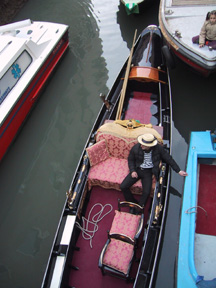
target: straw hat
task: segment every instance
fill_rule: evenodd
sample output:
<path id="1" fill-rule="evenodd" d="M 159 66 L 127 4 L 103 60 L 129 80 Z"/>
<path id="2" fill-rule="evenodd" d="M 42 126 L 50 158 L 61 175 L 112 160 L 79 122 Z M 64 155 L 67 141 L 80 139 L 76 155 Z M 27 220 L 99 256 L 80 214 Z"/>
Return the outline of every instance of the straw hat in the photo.
<path id="1" fill-rule="evenodd" d="M 152 147 L 156 145 L 158 141 L 157 140 L 154 135 L 150 134 L 151 133 L 147 133 L 139 136 L 138 137 L 137 139 L 140 144 L 148 147 Z"/>

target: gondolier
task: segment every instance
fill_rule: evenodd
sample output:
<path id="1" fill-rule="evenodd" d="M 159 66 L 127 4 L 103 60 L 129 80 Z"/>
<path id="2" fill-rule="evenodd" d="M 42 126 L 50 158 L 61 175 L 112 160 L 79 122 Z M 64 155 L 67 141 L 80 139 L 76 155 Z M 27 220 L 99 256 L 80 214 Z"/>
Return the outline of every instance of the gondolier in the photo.
<path id="1" fill-rule="evenodd" d="M 152 186 L 152 175 L 154 175 L 158 181 L 159 175 L 159 169 L 160 161 L 162 160 L 169 164 L 173 170 L 177 173 L 182 176 L 187 176 L 188 174 L 184 171 L 182 171 L 171 155 L 167 153 L 163 146 L 159 144 L 156 138 L 152 134 L 149 133 L 141 135 L 137 138 L 138 143 L 133 146 L 128 157 L 128 164 L 130 173 L 127 175 L 121 184 L 120 188 L 124 194 L 126 201 L 134 202 L 137 203 L 136 199 L 135 199 L 130 190 L 130 187 L 140 179 L 141 179 L 143 190 L 143 192 L 138 205 L 144 206 L 150 194 Z"/>

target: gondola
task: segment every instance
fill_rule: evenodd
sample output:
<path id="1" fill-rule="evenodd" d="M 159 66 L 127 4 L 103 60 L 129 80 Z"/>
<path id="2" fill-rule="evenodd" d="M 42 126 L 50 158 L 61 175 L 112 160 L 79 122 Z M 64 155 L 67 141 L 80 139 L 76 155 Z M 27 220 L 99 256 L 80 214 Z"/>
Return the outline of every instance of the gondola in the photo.
<path id="1" fill-rule="evenodd" d="M 181 218 L 177 267 L 176 287 L 180 288 L 183 287 L 187 288 L 204 287 L 216 287 L 216 274 L 215 270 L 216 264 L 215 254 L 216 250 L 216 233 L 215 220 L 216 214 L 215 210 L 216 198 L 216 135 L 210 131 L 192 131 L 190 138 L 190 143 L 188 151 L 187 169 L 188 175 L 185 181 L 184 192 L 182 201 Z"/>
<path id="2" fill-rule="evenodd" d="M 154 134 L 170 154 L 171 152 L 171 137 L 172 113 L 170 79 L 166 62 L 161 50 L 163 43 L 160 29 L 154 25 L 149 25 L 142 32 L 136 41 L 136 30 L 130 54 L 107 96 L 100 95 L 103 100 L 103 104 L 85 145 L 68 191 L 64 208 L 57 229 L 41 287 L 143 287 L 153 287 L 157 272 L 158 262 L 167 207 L 169 183 L 170 179 L 169 166 L 165 163 L 161 163 L 160 176 L 159 181 L 153 181 L 152 191 L 139 221 L 143 220 L 136 242 L 128 237 L 112 233 L 121 241 L 133 246 L 132 252 L 135 256 L 130 259 L 130 269 L 123 273 L 115 270 L 104 272 L 100 262 L 104 248 L 109 241 L 111 224 L 120 204 L 125 203 L 123 195 L 119 188 L 119 182 L 122 176 L 122 168 L 127 174 L 127 155 L 128 145 L 132 147 L 137 142 L 137 135 L 147 132 Z M 135 197 L 139 197 L 140 187 L 138 183 L 134 188 Z M 119 166 L 119 162 L 124 164 Z"/>

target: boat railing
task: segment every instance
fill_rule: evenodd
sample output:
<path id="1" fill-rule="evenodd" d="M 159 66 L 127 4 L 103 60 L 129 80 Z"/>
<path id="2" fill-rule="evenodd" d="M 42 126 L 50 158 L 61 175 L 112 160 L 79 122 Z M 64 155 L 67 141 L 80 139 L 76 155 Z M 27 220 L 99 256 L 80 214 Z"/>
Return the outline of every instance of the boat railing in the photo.
<path id="1" fill-rule="evenodd" d="M 29 19 L 25 20 L 19 21 L 18 22 L 4 25 L 0 26 L 0 33 L 2 33 L 12 31 L 17 29 L 18 28 L 29 26 L 31 25 L 32 21 Z"/>

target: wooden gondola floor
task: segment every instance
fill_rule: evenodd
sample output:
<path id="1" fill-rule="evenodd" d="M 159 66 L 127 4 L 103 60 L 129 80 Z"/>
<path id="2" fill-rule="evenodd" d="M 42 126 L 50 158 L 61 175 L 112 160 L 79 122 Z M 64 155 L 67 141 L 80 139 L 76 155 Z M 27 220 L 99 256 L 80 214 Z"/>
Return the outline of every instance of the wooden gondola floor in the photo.
<path id="1" fill-rule="evenodd" d="M 72 263 L 73 266 L 77 266 L 80 270 L 71 270 L 69 285 L 73 287 L 85 288 L 87 287 L 102 288 L 115 288 L 119 287 L 123 288 L 125 287 L 129 288 L 133 286 L 132 283 L 128 283 L 124 280 L 108 275 L 103 276 L 100 269 L 98 267 L 98 262 L 100 254 L 106 242 L 108 237 L 107 232 L 111 227 L 112 220 L 114 216 L 114 211 L 118 209 L 118 199 L 123 202 L 124 198 L 122 192 L 120 191 L 104 189 L 100 187 L 94 187 L 92 191 L 88 206 L 86 213 L 88 219 L 88 215 L 93 206 L 98 203 L 102 204 L 103 206 L 108 203 L 112 205 L 113 209 L 110 213 L 103 218 L 98 224 L 98 230 L 95 234 L 92 240 L 92 249 L 90 246 L 90 241 L 86 240 L 82 237 L 82 233 L 80 233 L 77 243 L 77 247 L 81 248 L 79 251 L 75 251 L 73 256 Z M 138 262 L 134 262 L 131 271 L 131 276 L 135 277 L 138 266 Z M 137 257 L 139 257 L 141 248 L 142 239 L 143 235 L 140 235 L 140 242 L 141 242 L 137 251 Z M 99 206 L 93 208 L 91 215 L 95 214 L 100 210 Z M 145 209 L 145 214 L 148 213 L 148 209 L 151 200 L 149 199 Z M 104 214 L 109 211 L 109 207 L 105 207 Z M 145 215 L 145 219 L 147 219 L 147 215 Z"/>

